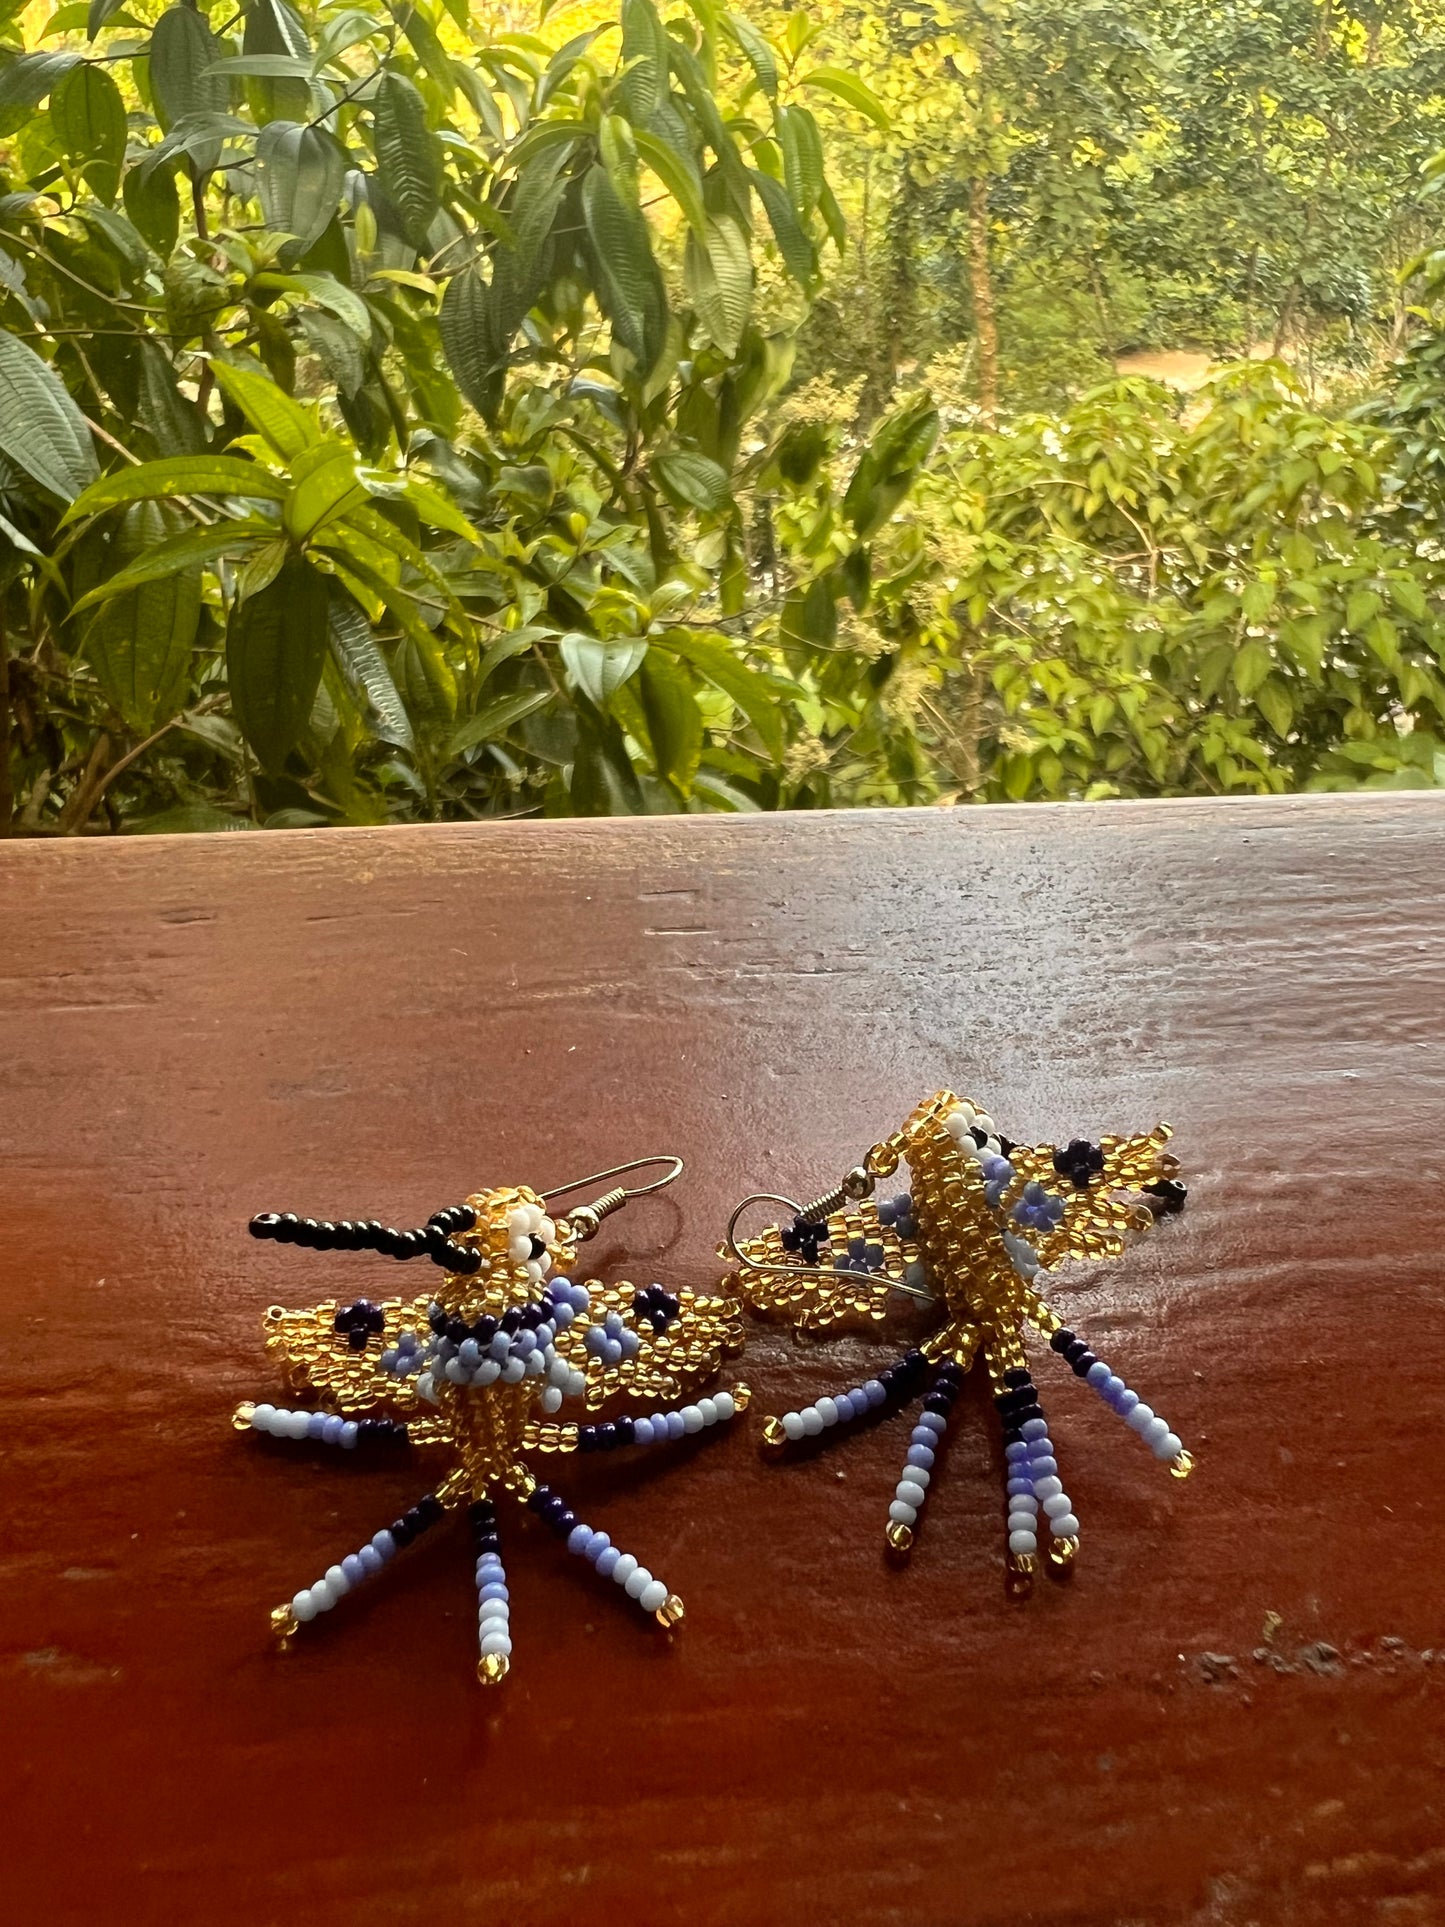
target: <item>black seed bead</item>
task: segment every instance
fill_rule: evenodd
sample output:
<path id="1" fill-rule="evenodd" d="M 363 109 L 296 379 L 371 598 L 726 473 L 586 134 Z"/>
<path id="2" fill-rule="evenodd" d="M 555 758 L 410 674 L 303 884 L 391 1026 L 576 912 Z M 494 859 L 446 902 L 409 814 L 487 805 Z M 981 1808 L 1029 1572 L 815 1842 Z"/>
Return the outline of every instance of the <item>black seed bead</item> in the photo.
<path id="1" fill-rule="evenodd" d="M 272 1238 L 278 1235 L 278 1228 L 281 1223 L 280 1214 L 264 1213 L 253 1216 L 249 1223 L 250 1234 L 257 1239 Z"/>
<path id="2" fill-rule="evenodd" d="M 586 1453 L 598 1450 L 598 1442 L 594 1427 L 590 1425 L 582 1425 L 578 1427 L 577 1448 L 579 1452 Z"/>
<path id="3" fill-rule="evenodd" d="M 388 1230 L 380 1221 L 372 1220 L 362 1222 L 359 1228 L 365 1235 L 365 1245 L 379 1250 L 384 1248 L 384 1241 Z"/>
<path id="4" fill-rule="evenodd" d="M 415 1534 L 406 1517 L 401 1517 L 394 1520 L 388 1529 L 392 1536 L 398 1548 L 404 1548 L 412 1543 Z"/>
<path id="5" fill-rule="evenodd" d="M 618 1445 L 625 1445 L 633 1442 L 634 1428 L 634 1420 L 629 1416 L 621 1416 L 615 1422 L 615 1426 Z"/>
<path id="6" fill-rule="evenodd" d="M 445 1331 L 447 1323 L 447 1314 L 440 1304 L 434 1301 L 429 1305 L 427 1313 L 428 1323 L 433 1333 L 439 1336 Z"/>
<path id="7" fill-rule="evenodd" d="M 604 1421 L 595 1426 L 595 1435 L 599 1449 L 606 1451 L 615 1448 L 618 1442 L 616 1424 L 611 1421 Z"/>
<path id="8" fill-rule="evenodd" d="M 306 1248 L 316 1248 L 319 1240 L 319 1226 L 313 1218 L 298 1219 L 295 1242 Z"/>
<path id="9" fill-rule="evenodd" d="M 348 1313 L 345 1307 L 338 1307 L 333 1320 L 333 1331 L 339 1334 L 347 1330 L 349 1325 Z"/>
<path id="10" fill-rule="evenodd" d="M 530 1237 L 530 1256 L 532 1260 L 538 1260 L 546 1254 L 547 1248 L 546 1241 L 533 1233 Z"/>
<path id="11" fill-rule="evenodd" d="M 1017 1367 L 1006 1371 L 1004 1375 L 1004 1384 L 1011 1388 L 1027 1386 L 1033 1383 L 1028 1369 Z"/>
<path id="12" fill-rule="evenodd" d="M 1086 1349 L 1078 1358 L 1070 1361 L 1075 1374 L 1081 1378 L 1085 1377 L 1094 1364 L 1098 1362 L 1096 1356 L 1093 1352 Z"/>
<path id="13" fill-rule="evenodd" d="M 513 1306 L 507 1308 L 502 1315 L 500 1329 L 513 1336 L 520 1327 L 523 1321 L 523 1314 L 519 1307 Z"/>
<path id="14" fill-rule="evenodd" d="M 1071 1363 L 1089 1347 L 1082 1339 L 1075 1338 L 1063 1351 L 1064 1357 Z"/>
<path id="15" fill-rule="evenodd" d="M 452 1208 L 457 1218 L 457 1228 L 462 1231 L 466 1231 L 474 1229 L 477 1223 L 477 1215 L 474 1209 L 464 1202 Z"/>
<path id="16" fill-rule="evenodd" d="M 299 1220 L 295 1213 L 284 1213 L 278 1215 L 274 1236 L 279 1241 L 285 1243 L 295 1243 Z"/>
<path id="17" fill-rule="evenodd" d="M 453 1315 L 448 1318 L 445 1327 L 445 1335 L 455 1345 L 460 1345 L 469 1334 L 465 1321 L 458 1315 Z"/>
<path id="18" fill-rule="evenodd" d="M 1068 1347 L 1076 1342 L 1076 1335 L 1066 1327 L 1061 1327 L 1051 1335 L 1049 1342 L 1052 1349 L 1061 1353 L 1066 1351 Z"/>
<path id="19" fill-rule="evenodd" d="M 445 1509 L 438 1497 L 433 1493 L 428 1493 L 419 1501 L 416 1509 L 422 1517 L 424 1524 L 428 1527 L 438 1522 L 444 1515 Z"/>
<path id="20" fill-rule="evenodd" d="M 947 1416 L 951 1409 L 952 1401 L 935 1392 L 930 1394 L 923 1402 L 923 1411 L 932 1412 L 940 1416 Z"/>
<path id="21" fill-rule="evenodd" d="M 540 1512 L 547 1502 L 553 1495 L 550 1487 L 539 1481 L 526 1500 L 526 1504 L 534 1510 Z"/>
<path id="22" fill-rule="evenodd" d="M 348 1333 L 349 1347 L 358 1353 L 366 1348 L 368 1337 L 367 1330 L 362 1326 L 353 1326 Z"/>
<path id="23" fill-rule="evenodd" d="M 1014 1421 L 1021 1431 L 1023 1426 L 1035 1419 L 1043 1420 L 1044 1416 L 1041 1406 L 1036 1402 L 1020 1409 L 1014 1416 Z"/>
<path id="24" fill-rule="evenodd" d="M 897 1362 L 904 1372 L 911 1373 L 921 1370 L 926 1367 L 929 1361 L 923 1351 L 913 1347 Z M 947 1372 L 950 1368 L 947 1364 L 940 1368 L 940 1373 Z M 958 1369 L 953 1367 L 954 1372 Z"/>
<path id="25" fill-rule="evenodd" d="M 579 1522 L 576 1513 L 569 1508 L 564 1506 L 561 1511 L 549 1517 L 549 1523 L 558 1537 L 565 1538 Z"/>

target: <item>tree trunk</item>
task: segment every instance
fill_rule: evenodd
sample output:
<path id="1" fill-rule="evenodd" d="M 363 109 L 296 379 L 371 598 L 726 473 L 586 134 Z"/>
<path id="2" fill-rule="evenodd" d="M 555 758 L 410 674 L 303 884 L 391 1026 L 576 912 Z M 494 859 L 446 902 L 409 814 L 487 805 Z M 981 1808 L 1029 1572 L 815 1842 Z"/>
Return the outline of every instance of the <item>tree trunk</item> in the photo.
<path id="1" fill-rule="evenodd" d="M 969 269 L 978 357 L 978 394 L 980 413 L 988 426 L 996 422 L 998 402 L 998 342 L 994 292 L 989 251 L 989 211 L 987 178 L 976 175 L 970 183 L 969 214 Z"/>

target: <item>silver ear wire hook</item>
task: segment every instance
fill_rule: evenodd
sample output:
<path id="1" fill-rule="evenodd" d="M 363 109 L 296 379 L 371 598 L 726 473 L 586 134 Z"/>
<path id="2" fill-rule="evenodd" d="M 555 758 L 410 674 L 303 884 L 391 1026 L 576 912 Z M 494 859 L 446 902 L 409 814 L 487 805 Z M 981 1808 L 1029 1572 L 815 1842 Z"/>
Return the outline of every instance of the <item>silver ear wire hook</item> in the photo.
<path id="1" fill-rule="evenodd" d="M 545 1202 L 602 1181 L 653 1165 L 665 1164 L 671 1167 L 663 1176 L 647 1184 L 630 1188 L 618 1186 L 588 1204 L 580 1205 L 567 1214 L 568 1223 L 578 1239 L 584 1241 L 594 1236 L 602 1221 L 632 1199 L 660 1191 L 676 1181 L 684 1169 L 684 1159 L 670 1154 L 659 1154 L 622 1163 L 554 1188 L 540 1195 Z"/>
<path id="2" fill-rule="evenodd" d="M 833 1208 L 846 1197 L 856 1195 L 845 1184 L 807 1208 L 780 1194 L 754 1193 L 740 1202 L 731 1215 L 727 1226 L 724 1256 L 730 1257 L 743 1271 L 795 1280 L 810 1279 L 826 1281 L 835 1285 L 848 1275 L 833 1269 L 784 1263 L 765 1263 L 749 1257 L 739 1247 L 736 1238 L 736 1226 L 743 1212 L 755 1203 L 774 1203 L 786 1206 L 795 1216 L 817 1221 L 828 1214 L 822 1207 Z M 887 1289 L 930 1303 L 934 1302 L 934 1295 L 885 1276 L 872 1281 L 885 1285 Z"/>

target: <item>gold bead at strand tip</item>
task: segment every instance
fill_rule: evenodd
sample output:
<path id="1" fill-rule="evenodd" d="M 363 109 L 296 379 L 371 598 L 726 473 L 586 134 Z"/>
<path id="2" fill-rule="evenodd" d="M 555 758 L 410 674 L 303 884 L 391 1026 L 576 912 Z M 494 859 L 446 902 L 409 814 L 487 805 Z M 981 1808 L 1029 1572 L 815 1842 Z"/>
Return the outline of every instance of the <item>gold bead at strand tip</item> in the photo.
<path id="1" fill-rule="evenodd" d="M 663 1605 L 655 1610 L 655 1617 L 659 1624 L 668 1629 L 682 1622 L 685 1615 L 684 1605 L 679 1596 L 670 1592 Z"/>
<path id="2" fill-rule="evenodd" d="M 498 1685 L 505 1679 L 510 1669 L 508 1656 L 497 1653 L 489 1653 L 481 1656 L 477 1663 L 476 1671 L 479 1682 L 484 1685 Z"/>
<path id="3" fill-rule="evenodd" d="M 915 1537 L 910 1526 L 901 1520 L 890 1520 L 885 1529 L 885 1535 L 888 1546 L 894 1552 L 900 1555 L 906 1555 L 911 1551 Z"/>

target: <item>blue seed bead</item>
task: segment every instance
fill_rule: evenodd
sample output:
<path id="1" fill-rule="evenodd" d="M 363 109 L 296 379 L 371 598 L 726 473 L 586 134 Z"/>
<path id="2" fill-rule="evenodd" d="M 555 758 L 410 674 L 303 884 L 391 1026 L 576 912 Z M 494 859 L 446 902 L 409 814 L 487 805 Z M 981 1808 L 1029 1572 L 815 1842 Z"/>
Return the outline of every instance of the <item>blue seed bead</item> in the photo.
<path id="1" fill-rule="evenodd" d="M 341 1562 L 341 1569 L 349 1584 L 353 1586 L 358 1585 L 366 1575 L 366 1570 L 358 1554 L 352 1554 L 345 1557 Z"/>
<path id="2" fill-rule="evenodd" d="M 896 1217 L 909 1217 L 912 1213 L 912 1199 L 910 1193 L 900 1193 L 895 1196 L 892 1202 L 893 1209 Z"/>
<path id="3" fill-rule="evenodd" d="M 841 1424 L 850 1422 L 854 1416 L 852 1401 L 848 1394 L 843 1394 L 836 1397 L 834 1401 L 836 1410 L 836 1423 Z"/>
<path id="4" fill-rule="evenodd" d="M 893 1226 L 897 1214 L 895 1203 L 891 1200 L 881 1200 L 877 1206 L 877 1216 L 880 1224 L 885 1227 Z"/>
<path id="5" fill-rule="evenodd" d="M 929 1469 L 933 1467 L 936 1455 L 931 1447 L 920 1445 L 910 1445 L 905 1458 L 906 1464 Z"/>
<path id="6" fill-rule="evenodd" d="M 458 1354 L 459 1361 L 468 1371 L 475 1370 L 481 1361 L 481 1350 L 476 1340 L 469 1337 L 460 1346 Z"/>
<path id="7" fill-rule="evenodd" d="M 938 1435 L 933 1429 L 918 1423 L 913 1429 L 910 1435 L 910 1444 L 929 1448 L 933 1447 Z"/>
<path id="8" fill-rule="evenodd" d="M 596 1569 L 604 1577 L 610 1577 L 612 1572 L 622 1555 L 619 1548 L 609 1545 L 600 1554 L 595 1561 Z"/>
<path id="9" fill-rule="evenodd" d="M 592 1528 L 584 1523 L 579 1522 L 569 1533 L 566 1543 L 568 1551 L 580 1555 L 592 1534 Z"/>
<path id="10" fill-rule="evenodd" d="M 1057 1460 L 1050 1453 L 1036 1458 L 1031 1456 L 1029 1462 L 1031 1476 L 1036 1477 L 1056 1476 L 1058 1472 Z"/>
<path id="11" fill-rule="evenodd" d="M 1008 1496 L 1031 1496 L 1033 1491 L 1033 1481 L 1029 1478 L 1020 1476 L 1011 1478 L 1007 1481 L 1006 1489 Z"/>
<path id="12" fill-rule="evenodd" d="M 674 1411 L 667 1415 L 667 1431 L 669 1440 L 677 1440 L 684 1436 L 686 1429 L 685 1422 L 680 1411 Z"/>
<path id="13" fill-rule="evenodd" d="M 582 1555 L 594 1564 L 611 1543 L 608 1534 L 603 1531 L 595 1531 L 590 1534 Z"/>
<path id="14" fill-rule="evenodd" d="M 645 1417 L 634 1420 L 633 1429 L 633 1442 L 640 1445 L 649 1445 L 653 1440 L 653 1427 L 651 1421 Z"/>
<path id="15" fill-rule="evenodd" d="M 326 1420 L 329 1415 L 321 1412 L 317 1412 L 310 1415 L 308 1421 L 307 1438 L 317 1441 L 323 1437 Z"/>
<path id="16" fill-rule="evenodd" d="M 384 1562 L 390 1560 L 397 1550 L 395 1541 L 389 1530 L 383 1529 L 373 1536 L 371 1543 Z"/>
<path id="17" fill-rule="evenodd" d="M 941 1437 L 946 1430 L 947 1424 L 946 1418 L 942 1414 L 924 1411 L 920 1416 L 917 1430 L 928 1430 L 935 1438 Z"/>
<path id="18" fill-rule="evenodd" d="M 355 1421 L 345 1421 L 338 1441 L 343 1449 L 355 1449 L 359 1435 L 359 1427 Z"/>
<path id="19" fill-rule="evenodd" d="M 488 1581 L 479 1588 L 479 1600 L 483 1602 L 490 1599 L 499 1599 L 507 1602 L 510 1596 L 509 1589 L 505 1583 L 500 1581 Z"/>
<path id="20" fill-rule="evenodd" d="M 874 1378 L 866 1382 L 864 1389 L 870 1407 L 876 1408 L 884 1403 L 887 1397 L 886 1389 L 880 1380 Z"/>
<path id="21" fill-rule="evenodd" d="M 373 1576 L 382 1569 L 385 1562 L 373 1544 L 369 1542 L 358 1551 L 357 1556 L 365 1576 Z"/>
<path id="22" fill-rule="evenodd" d="M 851 1259 L 845 1255 L 840 1255 L 834 1259 L 833 1268 L 836 1272 L 848 1272 L 851 1268 Z"/>

